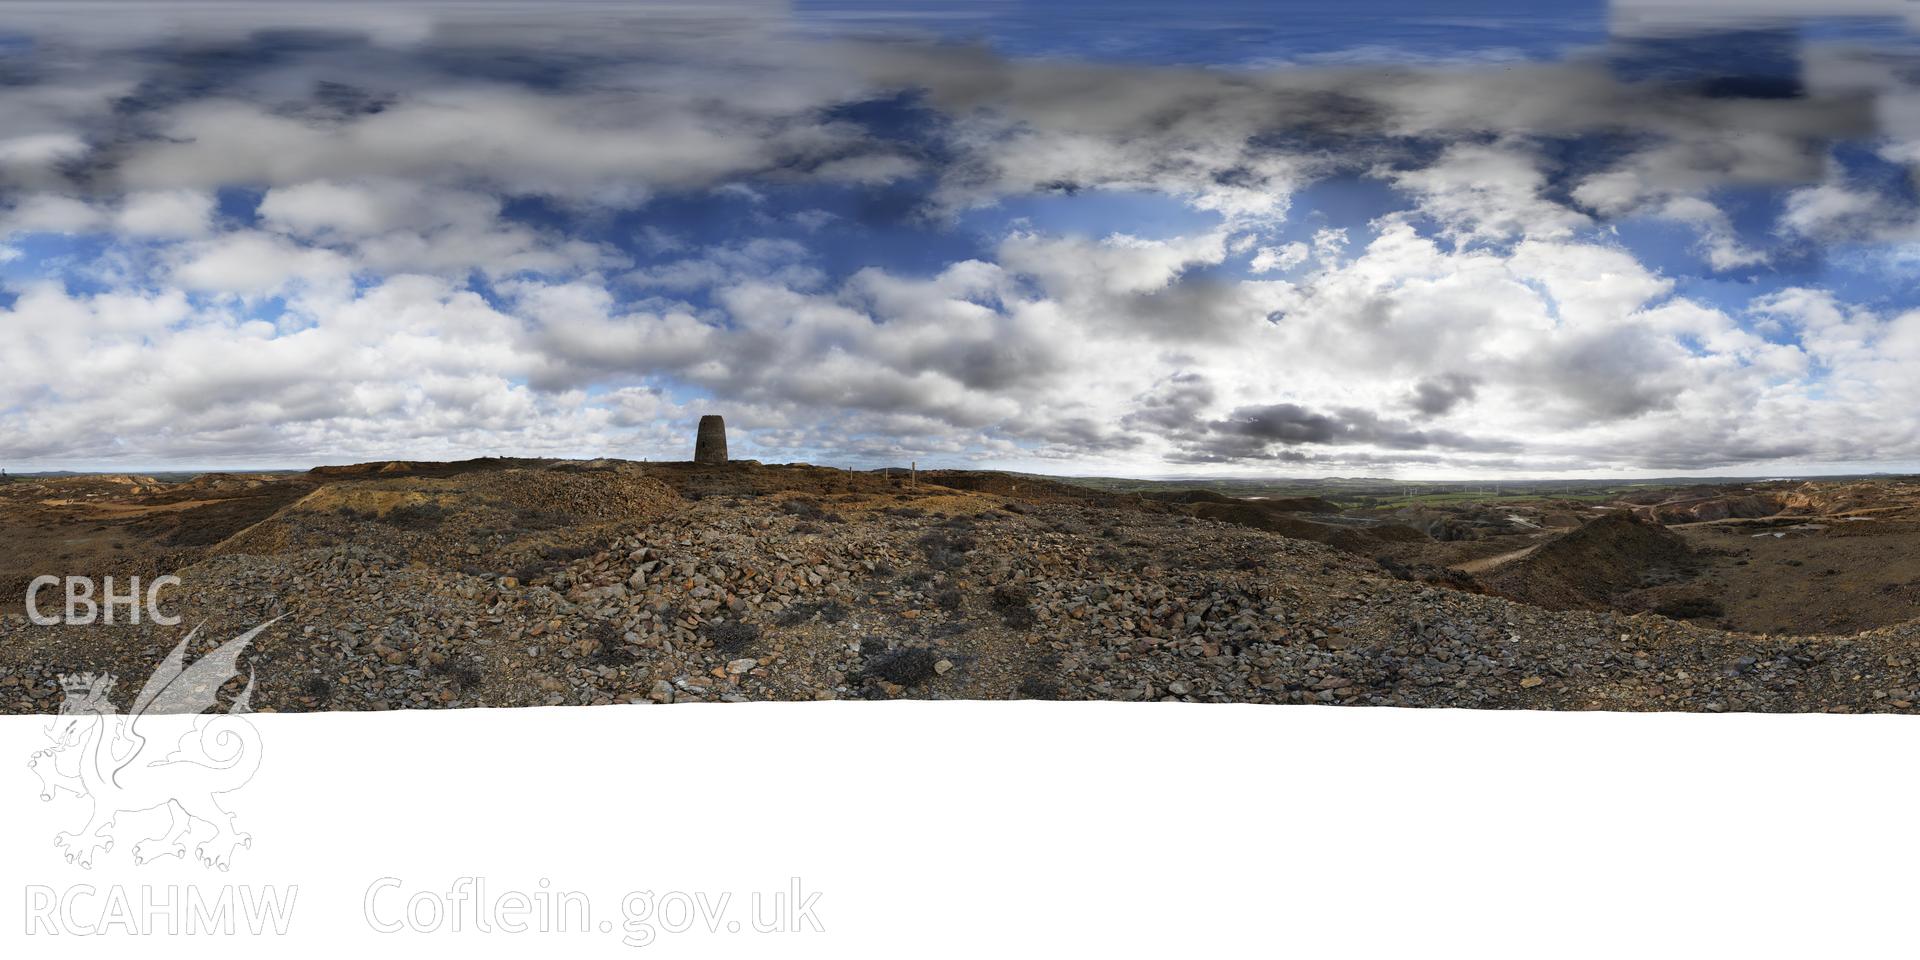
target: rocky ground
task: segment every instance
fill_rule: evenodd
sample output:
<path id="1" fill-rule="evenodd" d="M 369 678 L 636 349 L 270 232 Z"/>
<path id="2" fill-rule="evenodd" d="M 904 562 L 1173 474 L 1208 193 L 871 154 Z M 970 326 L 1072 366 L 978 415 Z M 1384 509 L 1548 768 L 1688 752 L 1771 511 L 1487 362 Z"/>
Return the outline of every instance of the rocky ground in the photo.
<path id="1" fill-rule="evenodd" d="M 1554 611 L 1472 591 L 1355 549 L 1195 515 L 1194 504 L 1096 493 L 1042 480 L 975 473 L 890 476 L 802 467 L 500 463 L 349 468 L 302 477 L 298 498 L 232 532 L 176 570 L 184 584 L 170 600 L 205 648 L 271 618 L 244 664 L 256 681 L 256 709 L 295 710 L 894 698 L 1092 699 L 1624 710 L 1908 712 L 1920 696 L 1915 622 L 1837 637 L 1725 632 L 1653 614 L 1595 608 Z M 112 670 L 137 687 L 186 629 L 143 626 L 42 627 L 11 611 L 0 617 L 0 708 L 17 713 L 57 710 L 60 672 Z"/>

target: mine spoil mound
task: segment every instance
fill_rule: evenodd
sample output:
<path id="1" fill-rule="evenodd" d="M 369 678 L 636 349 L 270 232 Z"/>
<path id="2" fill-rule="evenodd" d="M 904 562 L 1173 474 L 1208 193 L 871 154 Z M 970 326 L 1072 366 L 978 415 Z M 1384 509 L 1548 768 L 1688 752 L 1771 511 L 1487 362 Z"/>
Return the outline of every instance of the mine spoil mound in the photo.
<path id="1" fill-rule="evenodd" d="M 919 473 L 920 479 L 953 489 L 1015 498 L 1029 502 L 1079 502 L 1112 503 L 1124 499 L 1100 491 L 1045 478 L 988 471 L 938 470 Z"/>
<path id="2" fill-rule="evenodd" d="M 31 500 L 51 501 L 60 504 L 145 495 L 164 488 L 164 484 L 154 477 L 119 474 L 42 478 L 16 478 L 7 487 L 7 499 L 20 501 Z"/>
<path id="3" fill-rule="evenodd" d="M 541 470 L 511 470 L 479 475 L 469 485 L 470 494 L 515 510 L 546 510 L 556 512 L 570 522 L 602 522 L 658 515 L 677 506 L 680 498 L 659 480 L 629 472 L 581 473 L 560 469 Z"/>
<path id="4" fill-rule="evenodd" d="M 1205 489 L 1188 489 L 1171 491 L 1156 491 L 1143 494 L 1146 499 L 1162 502 L 1194 505 L 1207 503 L 1214 504 L 1256 504 L 1271 511 L 1333 514 L 1339 512 L 1341 508 L 1333 502 L 1317 497 L 1277 497 L 1254 500 L 1232 497 Z"/>
<path id="5" fill-rule="evenodd" d="M 690 501 L 721 497 L 762 498 L 784 493 L 806 494 L 821 497 L 903 492 L 913 487 L 904 471 L 891 476 L 876 472 L 847 471 L 801 463 L 767 464 L 751 460 L 733 460 L 724 465 L 689 461 L 653 462 L 637 465 L 646 475 L 662 482 L 683 498 Z M 926 486 L 924 474 L 918 486 Z"/>
<path id="6" fill-rule="evenodd" d="M 152 578 L 173 571 L 199 557 L 201 552 L 273 514 L 311 489 L 304 481 L 215 474 L 182 483 L 168 483 L 150 476 L 116 475 L 38 478 L 14 481 L 0 489 L 0 543 L 11 549 L 0 551 L 0 612 L 22 610 L 27 587 L 34 577 L 51 572 L 103 576 Z"/>
<path id="7" fill-rule="evenodd" d="M 1383 517 L 1421 533 L 1434 541 L 1453 542 L 1478 540 L 1534 531 L 1546 526 L 1546 515 L 1540 515 L 1540 521 L 1517 519 L 1511 505 L 1462 504 L 1440 506 L 1416 505 L 1384 512 Z M 1577 526 L 1579 521 L 1568 518 L 1556 525 Z"/>
<path id="8" fill-rule="evenodd" d="M 175 548 L 205 548 L 218 544 L 270 517 L 295 501 L 310 488 L 302 482 L 284 482 L 240 489 L 170 491 L 152 512 L 132 517 L 126 524 L 129 531 L 160 547 Z"/>
<path id="9" fill-rule="evenodd" d="M 1161 502 L 1183 504 L 1216 503 L 1241 503 L 1239 498 L 1231 497 L 1208 489 L 1184 489 L 1182 490 L 1158 491 L 1148 492 L 1142 495 L 1146 499 Z"/>
<path id="10" fill-rule="evenodd" d="M 164 492 L 169 499 L 184 500 L 242 497 L 255 495 L 280 482 L 278 477 L 264 476 L 249 476 L 221 473 L 208 473 L 168 486 Z"/>
<path id="11" fill-rule="evenodd" d="M 1338 514 L 1341 510 L 1338 504 L 1316 497 L 1277 497 L 1254 501 L 1272 511 L 1329 514 Z"/>
<path id="12" fill-rule="evenodd" d="M 1727 496 L 1711 496 L 1672 501 L 1649 505 L 1636 512 L 1645 517 L 1663 523 L 1707 522 L 1729 519 L 1748 519 L 1770 517 L 1780 512 L 1786 504 L 1785 498 L 1761 494 L 1744 494 Z"/>
<path id="13" fill-rule="evenodd" d="M 431 477 L 448 477 L 475 472 L 487 472 L 511 469 L 544 469 L 552 465 L 552 461 L 521 458 L 484 457 L 460 461 L 378 461 L 354 464 L 317 466 L 308 471 L 308 476 L 315 479 L 345 479 L 400 475 Z"/>
<path id="14" fill-rule="evenodd" d="M 502 550 L 531 536 L 551 532 L 590 532 L 593 528 L 659 516 L 680 507 L 681 498 L 660 481 L 626 470 L 581 472 L 552 466 L 538 469 L 509 468 L 458 473 L 451 476 L 394 476 L 328 483 L 217 547 L 218 554 L 271 554 L 304 547 L 364 541 L 370 535 L 364 524 L 376 524 L 378 538 L 408 555 L 422 558 L 457 546 L 461 553 L 477 556 Z"/>
<path id="15" fill-rule="evenodd" d="M 1407 525 L 1396 523 L 1381 523 L 1364 528 L 1366 533 L 1378 540 L 1396 543 L 1420 543 L 1431 542 L 1432 538 L 1426 533 Z"/>
<path id="16" fill-rule="evenodd" d="M 1540 545 L 1536 550 L 1481 577 L 1492 592 L 1521 602 L 1553 610 L 1606 608 L 1621 593 L 1687 578 L 1697 567 L 1696 559 L 1684 540 L 1661 525 L 1624 512 L 1605 514 Z"/>
<path id="17" fill-rule="evenodd" d="M 1829 516 L 1886 515 L 1910 516 L 1914 514 L 1916 500 L 1920 500 L 1920 485 L 1906 482 L 1869 482 L 1838 484 L 1821 484 L 1808 482 L 1797 486 L 1783 495 L 1783 511 L 1797 514 Z"/>
<path id="18" fill-rule="evenodd" d="M 1913 527 L 1920 485 L 1755 483 L 1632 492 L 1638 501 L 1519 499 L 1330 511 L 1306 498 L 1112 494 L 1044 478 L 977 471 L 845 470 L 802 464 L 487 459 L 450 463 L 391 461 L 300 474 L 210 475 L 181 484 L 51 479 L 0 486 L 0 586 L 42 567 L 183 578 L 171 602 L 207 647 L 273 619 L 244 661 L 259 709 L 296 710 L 777 700 L 1022 698 L 1568 709 L 1920 712 L 1920 555 Z M 144 678 L 182 631 L 153 625 L 31 626 L 17 605 L 23 580 L 0 609 L 0 713 L 57 711 L 63 671 L 104 670 Z M 1708 501 L 1702 490 L 1732 499 L 1763 492 L 1804 498 L 1808 511 L 1664 526 L 1630 514 L 1652 504 Z"/>
<path id="19" fill-rule="evenodd" d="M 1319 522 L 1301 517 L 1297 511 L 1273 506 L 1267 501 L 1238 500 L 1225 503 L 1204 502 L 1193 505 L 1190 510 L 1195 517 L 1262 530 L 1297 539 L 1319 542 L 1350 553 L 1368 554 L 1383 544 L 1427 540 L 1425 534 L 1404 525 L 1388 524 L 1371 527 Z"/>

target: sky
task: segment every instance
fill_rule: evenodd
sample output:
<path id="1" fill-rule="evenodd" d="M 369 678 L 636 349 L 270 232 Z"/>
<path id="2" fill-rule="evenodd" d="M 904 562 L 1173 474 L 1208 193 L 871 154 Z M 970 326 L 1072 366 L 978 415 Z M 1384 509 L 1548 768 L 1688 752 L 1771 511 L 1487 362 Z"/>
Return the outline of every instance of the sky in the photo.
<path id="1" fill-rule="evenodd" d="M 1316 2 L 1080 2 L 833 0 L 777 2 L 62 3 L 0 5 L 0 466 L 12 471 L 232 469 L 492 455 L 688 459 L 699 415 L 724 414 L 734 456 L 846 466 L 972 466 L 1059 474 L 1458 478 L 1767 475 L 1920 470 L 1920 11 L 1906 0 Z"/>

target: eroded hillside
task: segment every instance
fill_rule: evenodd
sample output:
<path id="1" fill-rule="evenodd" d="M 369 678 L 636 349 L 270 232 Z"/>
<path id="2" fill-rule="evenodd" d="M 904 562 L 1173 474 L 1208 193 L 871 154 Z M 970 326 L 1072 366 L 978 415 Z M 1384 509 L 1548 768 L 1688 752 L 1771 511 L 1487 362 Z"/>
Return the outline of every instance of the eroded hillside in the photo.
<path id="1" fill-rule="evenodd" d="M 286 710 L 852 698 L 1044 698 L 1648 710 L 1910 710 L 1920 689 L 1910 584 L 1898 561 L 1915 533 L 1905 484 L 1731 490 L 1726 516 L 1672 522 L 1720 512 L 1695 490 L 1646 501 L 1556 500 L 1346 506 L 1329 500 L 1109 493 L 1051 480 L 981 472 L 849 472 L 809 466 L 499 462 L 363 464 L 278 477 L 208 478 L 177 484 L 95 476 L 0 486 L 8 530 L 51 543 L 97 534 L 87 551 L 58 558 L 85 573 L 169 571 L 184 581 L 170 601 L 208 644 L 277 617 L 251 648 L 256 707 Z M 106 669 L 143 678 L 185 628 L 28 625 L 15 603 L 0 627 L 0 703 L 17 712 L 55 708 L 61 671 Z M 1876 592 L 1875 622 L 1834 620 L 1845 629 L 1802 630 L 1739 595 L 1780 593 L 1785 570 L 1818 593 Z M 15 551 L 4 574 L 20 581 L 40 560 Z"/>

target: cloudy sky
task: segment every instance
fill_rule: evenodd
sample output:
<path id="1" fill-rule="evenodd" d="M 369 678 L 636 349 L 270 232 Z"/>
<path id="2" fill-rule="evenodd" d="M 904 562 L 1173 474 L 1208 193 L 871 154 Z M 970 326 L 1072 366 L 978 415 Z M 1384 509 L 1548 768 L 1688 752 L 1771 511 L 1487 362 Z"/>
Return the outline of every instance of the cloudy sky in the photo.
<path id="1" fill-rule="evenodd" d="M 1054 3 L 845 0 L 818 3 L 6 4 L 0 15 L 0 459 L 9 470 L 235 467 L 498 454 L 686 459 L 699 414 L 726 414 L 736 456 L 854 466 L 972 464 L 1055 473 L 1439 476 L 1759 475 L 1920 467 L 1920 6 L 1903 0 L 1563 3 L 1463 0 L 1438 17 L 1405 0 Z"/>

